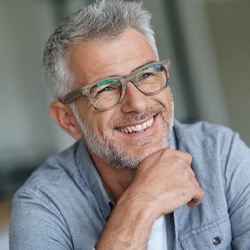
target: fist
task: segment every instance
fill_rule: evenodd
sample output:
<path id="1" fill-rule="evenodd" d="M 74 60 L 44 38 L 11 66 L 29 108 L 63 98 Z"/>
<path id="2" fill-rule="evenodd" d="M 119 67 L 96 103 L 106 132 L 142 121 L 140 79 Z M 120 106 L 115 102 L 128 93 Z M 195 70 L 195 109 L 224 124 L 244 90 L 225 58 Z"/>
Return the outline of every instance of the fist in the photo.
<path id="1" fill-rule="evenodd" d="M 150 208 L 157 218 L 162 215 L 170 213 L 182 206 L 186 204 L 190 207 L 193 207 L 199 205 L 203 199 L 204 193 L 199 184 L 191 167 L 192 158 L 190 154 L 182 151 L 176 150 L 170 147 L 166 149 L 160 150 L 146 158 L 139 166 L 136 171 L 134 179 L 129 188 L 133 188 L 133 193 L 138 196 L 139 201 L 140 201 Z"/>

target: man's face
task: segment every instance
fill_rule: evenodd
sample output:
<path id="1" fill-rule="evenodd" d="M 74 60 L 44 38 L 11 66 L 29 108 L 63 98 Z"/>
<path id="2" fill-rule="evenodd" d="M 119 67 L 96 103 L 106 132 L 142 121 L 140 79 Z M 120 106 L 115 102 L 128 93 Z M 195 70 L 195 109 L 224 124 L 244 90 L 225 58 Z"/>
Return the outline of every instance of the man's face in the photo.
<path id="1" fill-rule="evenodd" d="M 91 106 L 86 97 L 81 97 L 76 100 L 76 105 L 81 122 L 79 124 L 83 133 L 83 138 L 88 148 L 93 159 L 97 159 L 121 168 L 136 168 L 139 163 L 149 155 L 160 149 L 165 148 L 169 146 L 169 134 L 172 126 L 173 118 L 172 109 L 173 109 L 171 93 L 169 87 L 154 96 L 147 96 L 142 93 L 130 82 L 128 82 L 125 96 L 122 102 L 110 110 L 101 112 L 96 110 Z M 136 69 L 152 61 L 158 61 L 151 47 L 142 35 L 134 29 L 129 29 L 115 40 L 109 41 L 97 40 L 93 42 L 85 42 L 69 49 L 69 65 L 75 76 L 75 80 L 74 89 L 80 88 L 94 82 L 115 76 L 121 76 L 129 74 Z"/>

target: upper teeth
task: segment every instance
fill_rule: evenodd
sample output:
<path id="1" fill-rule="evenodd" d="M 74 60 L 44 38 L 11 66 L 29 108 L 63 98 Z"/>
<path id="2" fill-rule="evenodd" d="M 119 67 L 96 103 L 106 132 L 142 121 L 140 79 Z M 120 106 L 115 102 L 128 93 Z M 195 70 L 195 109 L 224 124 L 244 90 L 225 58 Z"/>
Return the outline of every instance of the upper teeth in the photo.
<path id="1" fill-rule="evenodd" d="M 120 129 L 121 132 L 126 133 L 139 132 L 144 130 L 149 127 L 153 124 L 154 118 L 152 117 L 151 119 L 147 121 L 142 124 L 139 124 L 134 126 L 130 126 L 123 128 Z"/>

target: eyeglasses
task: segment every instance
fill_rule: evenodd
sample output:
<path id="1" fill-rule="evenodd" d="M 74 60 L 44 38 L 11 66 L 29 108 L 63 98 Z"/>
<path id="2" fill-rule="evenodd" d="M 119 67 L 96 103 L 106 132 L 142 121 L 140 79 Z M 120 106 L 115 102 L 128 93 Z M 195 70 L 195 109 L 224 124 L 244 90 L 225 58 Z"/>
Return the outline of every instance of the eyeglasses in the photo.
<path id="1" fill-rule="evenodd" d="M 142 93 L 148 96 L 157 94 L 168 86 L 169 72 L 170 63 L 169 59 L 164 61 L 156 62 L 145 65 L 138 69 L 132 73 L 126 76 L 120 77 L 114 77 L 93 83 L 71 92 L 64 96 L 60 101 L 65 104 L 69 104 L 81 96 L 86 96 L 91 104 L 96 110 L 103 111 L 109 110 L 116 106 L 117 104 L 121 103 L 125 95 L 127 83 L 130 82 Z"/>

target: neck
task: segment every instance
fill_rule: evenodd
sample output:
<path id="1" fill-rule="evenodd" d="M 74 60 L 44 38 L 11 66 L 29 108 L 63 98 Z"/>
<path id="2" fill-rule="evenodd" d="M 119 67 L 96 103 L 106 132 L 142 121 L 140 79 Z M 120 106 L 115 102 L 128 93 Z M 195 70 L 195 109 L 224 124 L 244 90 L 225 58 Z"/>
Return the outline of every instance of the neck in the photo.
<path id="1" fill-rule="evenodd" d="M 92 158 L 99 173 L 102 179 L 105 188 L 112 202 L 115 203 L 117 202 L 123 193 L 131 183 L 134 177 L 135 171 L 136 170 L 121 169 L 117 167 L 111 165 L 105 162 L 101 159 L 95 155 L 91 154 Z"/>

